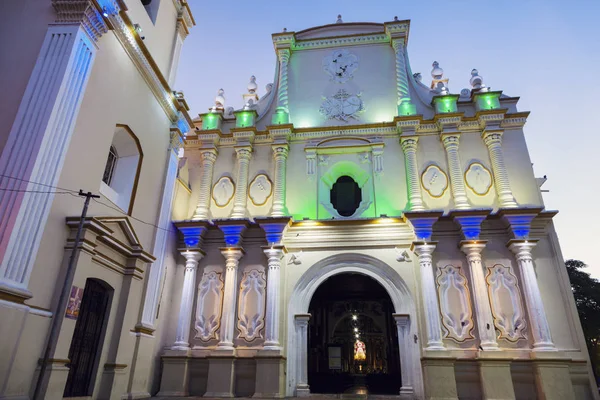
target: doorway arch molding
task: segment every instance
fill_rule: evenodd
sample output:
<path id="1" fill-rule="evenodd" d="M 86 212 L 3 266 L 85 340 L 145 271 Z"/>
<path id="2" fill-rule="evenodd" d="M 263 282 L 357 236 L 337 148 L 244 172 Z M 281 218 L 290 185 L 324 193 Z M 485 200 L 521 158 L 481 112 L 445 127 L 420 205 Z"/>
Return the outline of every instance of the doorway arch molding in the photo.
<path id="1" fill-rule="evenodd" d="M 294 396 L 300 373 L 300 352 L 303 347 L 300 342 L 302 338 L 295 326 L 295 316 L 308 313 L 310 302 L 317 288 L 326 280 L 335 275 L 345 273 L 357 273 L 368 276 L 378 282 L 387 292 L 392 302 L 396 314 L 402 314 L 407 316 L 410 324 L 409 338 L 418 337 L 418 321 L 415 302 L 407 284 L 398 273 L 386 263 L 369 255 L 357 253 L 343 253 L 327 257 L 315 263 L 302 274 L 292 291 L 288 306 L 287 321 L 287 363 L 286 396 Z M 419 398 L 424 396 L 419 344 L 412 340 L 401 340 L 399 334 L 399 346 L 402 360 L 407 360 L 401 364 L 402 376 L 410 376 L 410 385 L 415 395 Z"/>

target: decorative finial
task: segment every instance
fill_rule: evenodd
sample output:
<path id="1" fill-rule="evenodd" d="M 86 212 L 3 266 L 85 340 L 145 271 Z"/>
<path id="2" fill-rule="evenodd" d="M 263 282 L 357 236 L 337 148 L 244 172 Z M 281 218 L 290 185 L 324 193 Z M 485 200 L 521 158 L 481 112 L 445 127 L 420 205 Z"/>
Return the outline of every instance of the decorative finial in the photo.
<path id="1" fill-rule="evenodd" d="M 283 30 L 283 32 L 287 32 L 287 28 L 284 27 Z"/>
<path id="2" fill-rule="evenodd" d="M 394 21 L 398 21 L 398 17 L 396 16 L 394 16 Z"/>
<path id="3" fill-rule="evenodd" d="M 253 94 L 255 93 L 258 87 L 256 83 L 256 78 L 253 74 L 250 78 L 250 81 L 247 86 L 248 93 Z"/>
<path id="4" fill-rule="evenodd" d="M 224 91 L 221 87 L 221 89 L 219 89 L 216 97 L 215 98 L 215 108 L 218 109 L 223 110 L 224 108 L 225 102 Z"/>
<path id="5" fill-rule="evenodd" d="M 341 14 L 338 14 L 336 24 L 344 23 L 343 22 Z"/>
<path id="6" fill-rule="evenodd" d="M 473 89 L 481 91 L 487 91 L 488 88 L 487 88 L 483 82 L 483 77 L 480 76 L 477 69 L 473 69 L 471 72 L 472 77 L 471 75 L 470 81 L 469 81 Z"/>
<path id="7" fill-rule="evenodd" d="M 422 76 L 420 72 L 416 72 L 418 73 L 414 73 L 413 76 L 416 80 L 417 82 L 421 82 L 422 80 Z"/>
<path id="8" fill-rule="evenodd" d="M 442 79 L 443 75 L 444 72 L 442 68 L 439 67 L 439 63 L 436 61 L 434 61 L 432 65 L 433 68 L 431 72 L 431 76 L 435 79 L 437 80 Z"/>
<path id="9" fill-rule="evenodd" d="M 248 100 L 245 105 L 244 104 L 243 110 L 248 110 L 252 109 L 254 105 L 254 101 L 252 99 L 248 99 Z"/>
<path id="10" fill-rule="evenodd" d="M 273 87 L 273 83 L 270 83 L 266 85 L 265 89 L 267 93 L 271 92 L 271 91 Z"/>

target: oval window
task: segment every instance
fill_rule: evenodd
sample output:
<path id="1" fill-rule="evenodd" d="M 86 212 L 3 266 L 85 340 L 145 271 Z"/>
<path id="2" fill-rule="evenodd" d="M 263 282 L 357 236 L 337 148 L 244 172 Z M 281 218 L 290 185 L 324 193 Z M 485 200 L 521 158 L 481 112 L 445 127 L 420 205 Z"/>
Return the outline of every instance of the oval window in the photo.
<path id="1" fill-rule="evenodd" d="M 349 176 L 340 176 L 333 185 L 330 194 L 330 201 L 332 205 L 339 214 L 340 216 L 349 217 L 353 215 L 359 207 L 362 200 L 362 194 L 361 189 L 355 181 Z"/>

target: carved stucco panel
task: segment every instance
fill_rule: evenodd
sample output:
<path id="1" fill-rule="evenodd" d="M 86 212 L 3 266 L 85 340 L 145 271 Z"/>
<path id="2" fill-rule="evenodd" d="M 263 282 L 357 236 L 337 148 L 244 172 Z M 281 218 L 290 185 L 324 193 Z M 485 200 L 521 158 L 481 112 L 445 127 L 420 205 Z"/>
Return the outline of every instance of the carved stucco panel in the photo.
<path id="1" fill-rule="evenodd" d="M 491 172 L 480 163 L 478 162 L 472 162 L 469 166 L 465 173 L 465 181 L 468 187 L 476 194 L 482 196 L 486 195 L 489 191 L 492 185 L 492 177 Z"/>
<path id="2" fill-rule="evenodd" d="M 218 207 L 223 207 L 227 206 L 232 199 L 235 191 L 235 187 L 230 177 L 226 176 L 223 176 L 216 182 L 213 188 L 212 192 L 212 196 L 215 203 Z"/>
<path id="3" fill-rule="evenodd" d="M 433 197 L 438 198 L 444 195 L 445 192 L 448 187 L 448 178 L 446 174 L 436 165 L 431 164 L 427 167 L 422 174 L 421 179 L 422 185 L 429 194 Z"/>
<path id="4" fill-rule="evenodd" d="M 258 174 L 253 180 L 250 185 L 249 190 L 249 196 L 253 204 L 257 206 L 261 206 L 265 204 L 272 193 L 272 184 L 267 175 L 263 174 Z"/>
<path id="5" fill-rule="evenodd" d="M 501 264 L 497 264 L 487 268 L 488 272 L 486 279 L 495 327 L 500 331 L 499 338 L 514 342 L 520 339 L 526 339 L 526 332 L 527 324 L 521 298 L 517 277 L 512 273 L 511 268 Z"/>
<path id="6" fill-rule="evenodd" d="M 251 341 L 257 338 L 262 338 L 261 330 L 264 326 L 264 322 L 266 295 L 265 289 L 266 287 L 266 281 L 264 272 L 255 269 L 244 273 L 242 280 L 238 303 L 238 319 L 237 326 L 240 333 L 238 337 L 247 341 Z"/>
<path id="7" fill-rule="evenodd" d="M 217 331 L 220 325 L 223 295 L 223 288 L 224 284 L 221 277 L 221 273 L 213 271 L 204 273 L 201 281 L 198 287 L 198 295 L 196 313 L 195 329 L 197 333 L 196 337 L 203 341 L 208 341 L 212 339 L 218 339 Z"/>
<path id="8" fill-rule="evenodd" d="M 458 342 L 463 342 L 469 339 L 473 339 L 472 332 L 474 325 L 471 306 L 470 296 L 467 284 L 467 280 L 462 271 L 461 267 L 457 267 L 452 265 L 448 265 L 438 269 L 437 281 L 440 306 L 440 311 L 442 315 L 442 323 L 447 332 L 445 336 Z"/>

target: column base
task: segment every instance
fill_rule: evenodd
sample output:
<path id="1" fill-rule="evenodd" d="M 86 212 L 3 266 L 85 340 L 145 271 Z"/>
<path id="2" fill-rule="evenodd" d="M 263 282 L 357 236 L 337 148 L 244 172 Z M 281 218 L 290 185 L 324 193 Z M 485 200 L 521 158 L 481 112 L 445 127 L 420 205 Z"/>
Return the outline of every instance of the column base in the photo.
<path id="1" fill-rule="evenodd" d="M 307 384 L 298 384 L 296 388 L 296 396 L 299 397 L 308 397 L 310 396 L 310 392 L 309 385 Z"/>
<path id="2" fill-rule="evenodd" d="M 454 359 L 423 359 L 422 361 L 424 376 L 426 399 L 431 400 L 458 400 L 457 390 L 454 366 Z"/>
<path id="3" fill-rule="evenodd" d="M 285 358 L 276 352 L 267 351 L 259 351 L 259 354 L 255 357 L 256 363 L 256 377 L 255 392 L 253 397 L 258 398 L 281 398 L 285 397 Z M 276 353 L 276 355 L 271 354 Z"/>
<path id="4" fill-rule="evenodd" d="M 216 350 L 208 359 L 209 363 L 208 368 L 208 373 L 207 390 L 203 397 L 210 397 L 229 398 L 234 397 L 235 362 L 235 356 L 228 354 L 219 355 Z"/>
<path id="5" fill-rule="evenodd" d="M 510 360 L 479 360 L 479 372 L 483 394 L 483 399 L 488 400 L 497 400 L 495 399 L 511 400 L 515 400 L 515 393 L 511 373 Z"/>
<path id="6" fill-rule="evenodd" d="M 554 361 L 548 360 L 546 361 L 535 361 L 534 364 L 536 387 L 538 393 L 538 397 L 545 400 L 575 400 L 575 394 L 572 384 L 568 361 Z"/>
<path id="7" fill-rule="evenodd" d="M 189 380 L 189 360 L 187 352 L 179 352 L 167 351 L 167 354 L 162 356 L 162 363 L 163 367 L 162 372 L 160 390 L 156 397 L 183 397 L 188 396 L 189 392 L 188 386 Z"/>
<path id="8" fill-rule="evenodd" d="M 42 389 L 40 392 L 40 398 L 51 400 L 62 400 L 69 372 L 69 368 L 65 365 L 69 360 L 49 359 L 44 381 L 42 383 Z M 37 382 L 38 377 L 40 370 L 39 365 L 35 372 L 33 382 Z"/>

